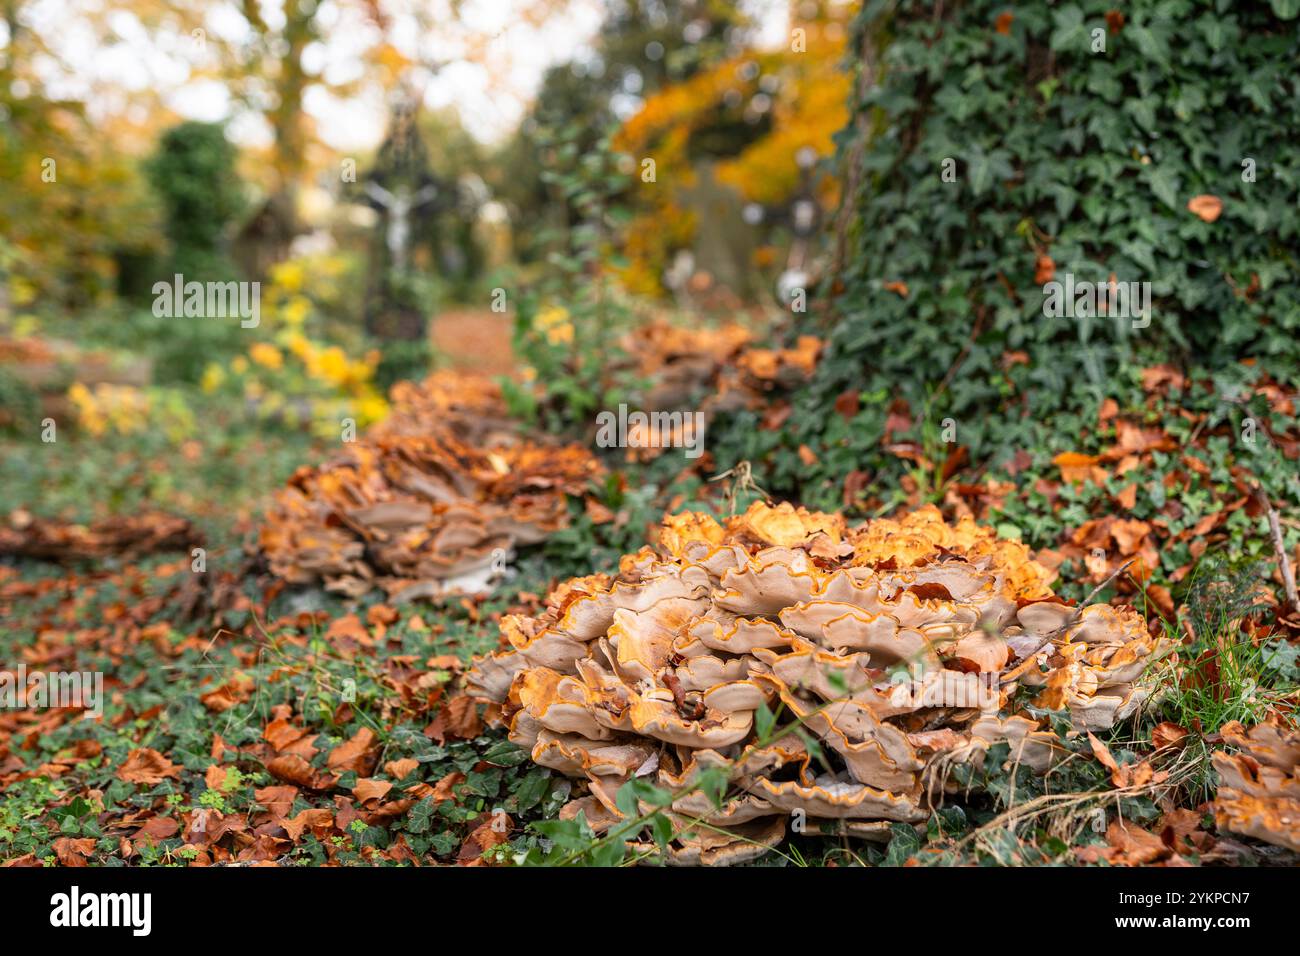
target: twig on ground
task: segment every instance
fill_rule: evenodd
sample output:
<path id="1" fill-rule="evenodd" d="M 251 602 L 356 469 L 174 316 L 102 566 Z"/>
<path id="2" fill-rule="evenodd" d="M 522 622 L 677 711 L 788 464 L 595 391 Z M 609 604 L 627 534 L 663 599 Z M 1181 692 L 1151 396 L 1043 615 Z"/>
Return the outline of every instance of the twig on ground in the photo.
<path id="1" fill-rule="evenodd" d="M 1292 610 L 1300 612 L 1300 598 L 1297 594 L 1297 584 L 1285 548 L 1280 525 L 1279 515 L 1261 485 L 1256 485 L 1254 493 L 1266 510 L 1272 542 L 1282 579 L 1287 603 Z"/>

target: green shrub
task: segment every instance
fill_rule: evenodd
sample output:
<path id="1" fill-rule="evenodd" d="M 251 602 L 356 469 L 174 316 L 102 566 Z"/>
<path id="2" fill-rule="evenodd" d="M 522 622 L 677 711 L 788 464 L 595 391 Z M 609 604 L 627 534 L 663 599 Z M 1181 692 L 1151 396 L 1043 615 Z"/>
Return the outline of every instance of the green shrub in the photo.
<path id="1" fill-rule="evenodd" d="M 152 187 L 161 199 L 165 210 L 165 230 L 170 241 L 174 271 L 193 273 L 196 278 L 217 279 L 232 271 L 224 252 L 228 229 L 244 208 L 242 187 L 235 171 L 236 152 L 220 124 L 185 121 L 162 134 L 156 153 L 146 162 L 146 170 Z"/>

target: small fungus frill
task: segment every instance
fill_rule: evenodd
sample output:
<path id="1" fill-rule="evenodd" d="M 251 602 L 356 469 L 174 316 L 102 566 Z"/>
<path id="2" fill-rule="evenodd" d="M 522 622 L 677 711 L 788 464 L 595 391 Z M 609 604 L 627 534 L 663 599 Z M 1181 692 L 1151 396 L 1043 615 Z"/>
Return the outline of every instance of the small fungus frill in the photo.
<path id="1" fill-rule="evenodd" d="M 1240 723 L 1232 721 L 1219 731 L 1226 742 L 1240 749 L 1239 753 L 1214 752 L 1212 762 L 1221 780 L 1214 806 L 1217 824 L 1220 828 L 1300 852 L 1300 731 L 1269 724 L 1259 724 L 1247 731 Z"/>
<path id="2" fill-rule="evenodd" d="M 468 679 L 470 693 L 502 704 L 511 735 L 539 764 L 587 781 L 590 793 L 569 806 L 598 830 L 621 817 L 614 795 L 630 778 L 646 777 L 682 796 L 670 807 L 682 836 L 671 847 L 671 863 L 731 863 L 749 859 L 780 840 L 789 814 L 801 813 L 813 829 L 828 823 L 868 835 L 896 822 L 922 821 L 952 762 L 981 763 L 992 744 L 1008 743 L 1012 759 L 1042 770 L 1052 763 L 1057 739 L 1026 715 L 1007 712 L 1018 686 L 1030 686 L 1036 706 L 1068 712 L 1079 730 L 1103 728 L 1132 712 L 1147 693 L 1137 679 L 1157 646 L 1137 612 L 1097 604 L 1079 612 L 1054 598 L 1048 573 L 1019 542 L 1001 540 L 969 519 L 948 526 L 934 507 L 849 529 L 841 516 L 758 503 L 723 524 L 696 512 L 665 517 L 657 547 L 623 557 L 617 575 L 580 578 L 559 587 L 538 617 L 506 616 L 501 628 L 512 649 L 480 659 Z M 733 795 L 719 808 L 690 786 L 703 769 L 724 767 Z M 776 731 L 760 736 L 757 714 L 763 706 L 777 715 Z M 691 831 L 690 821 L 708 823 L 707 832 Z"/>

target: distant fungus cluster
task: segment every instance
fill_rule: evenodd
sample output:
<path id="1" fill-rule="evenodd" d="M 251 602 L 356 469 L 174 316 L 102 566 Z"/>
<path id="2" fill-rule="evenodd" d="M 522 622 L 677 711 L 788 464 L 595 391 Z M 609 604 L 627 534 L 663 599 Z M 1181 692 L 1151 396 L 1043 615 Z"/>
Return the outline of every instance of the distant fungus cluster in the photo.
<path id="1" fill-rule="evenodd" d="M 753 345 L 753 332 L 735 322 L 715 326 L 684 327 L 656 321 L 634 329 L 623 338 L 622 347 L 635 364 L 636 373 L 649 384 L 637 397 L 638 415 L 656 422 L 656 413 L 683 415 L 683 409 L 691 409 L 684 420 L 666 419 L 668 426 L 643 425 L 626 430 L 628 440 L 622 443 L 630 460 L 653 460 L 667 447 L 698 448 L 701 423 L 708 424 L 717 414 L 746 408 L 756 410 L 772 404 L 773 394 L 805 382 L 814 373 L 823 342 L 815 336 L 802 335 L 788 348 L 764 348 Z"/>
<path id="2" fill-rule="evenodd" d="M 934 507 L 849 529 L 839 516 L 759 503 L 723 524 L 695 512 L 665 518 L 657 546 L 623 557 L 617 575 L 596 574 L 568 581 L 551 592 L 544 614 L 502 619 L 511 649 L 480 658 L 468 679 L 470 693 L 500 704 L 512 738 L 539 764 L 585 781 L 589 792 L 571 802 L 561 815 L 583 814 L 597 832 L 623 817 L 614 795 L 628 780 L 644 776 L 681 795 L 670 807 L 678 835 L 671 847 L 674 862 L 719 864 L 749 860 L 783 838 L 790 814 L 801 814 L 812 831 L 827 824 L 868 835 L 895 822 L 923 821 L 953 762 L 981 763 L 992 744 L 1006 742 L 1013 760 L 1046 770 L 1058 743 L 1031 715 L 1008 712 L 1017 687 L 1028 687 L 1037 708 L 1067 712 L 1078 730 L 1100 730 L 1134 711 L 1147 692 L 1136 680 L 1158 646 L 1138 613 L 1101 604 L 1077 610 L 1053 597 L 1050 572 L 1033 561 L 1027 549 L 965 519 L 951 527 Z M 706 768 L 722 768 L 730 785 L 721 808 L 692 785 Z M 760 708 L 776 716 L 766 735 L 758 731 Z"/>
<path id="3" fill-rule="evenodd" d="M 568 524 L 568 496 L 582 496 L 602 469 L 590 452 L 576 445 L 559 446 L 522 431 L 508 421 L 499 390 L 479 377 L 440 373 L 419 385 L 403 382 L 394 391 L 394 414 L 372 432 L 349 443 L 332 460 L 318 467 L 301 467 L 277 495 L 260 532 L 259 544 L 273 572 L 293 584 L 323 583 L 326 589 L 356 598 L 377 585 L 397 601 L 452 591 L 481 591 L 515 547 L 536 543 Z"/>

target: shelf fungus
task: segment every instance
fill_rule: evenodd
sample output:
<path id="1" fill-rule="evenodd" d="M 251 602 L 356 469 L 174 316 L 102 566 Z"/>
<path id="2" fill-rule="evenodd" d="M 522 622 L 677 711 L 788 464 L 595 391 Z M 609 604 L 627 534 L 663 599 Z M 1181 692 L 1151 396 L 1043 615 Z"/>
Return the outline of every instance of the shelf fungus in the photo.
<path id="1" fill-rule="evenodd" d="M 355 598 L 378 585 L 396 602 L 451 591 L 476 592 L 502 571 L 514 547 L 536 543 L 568 524 L 568 496 L 582 496 L 602 468 L 583 447 L 555 445 L 510 424 L 497 387 L 481 383 L 472 388 L 461 376 L 438 373 L 420 386 L 402 382 L 393 391 L 393 415 L 370 433 L 344 445 L 340 453 L 321 466 L 300 468 L 277 494 L 260 533 L 259 544 L 273 572 L 293 584 L 323 583 L 326 588 Z"/>
<path id="2" fill-rule="evenodd" d="M 624 338 L 623 348 L 634 360 L 636 371 L 648 384 L 634 396 L 637 409 L 628 417 L 623 411 L 618 415 L 620 442 L 630 460 L 652 460 L 668 448 L 699 448 L 698 437 L 717 414 L 747 408 L 755 410 L 770 406 L 776 394 L 806 382 L 813 374 L 824 344 L 815 336 L 800 336 L 792 347 L 776 349 L 757 347 L 751 330 L 735 322 L 713 326 L 681 326 L 659 321 L 637 327 Z"/>
<path id="3" fill-rule="evenodd" d="M 723 523 L 694 512 L 664 518 L 658 546 L 623 557 L 616 576 L 596 575 L 561 584 L 538 617 L 506 616 L 501 627 L 510 648 L 478 660 L 467 681 L 470 693 L 501 704 L 513 742 L 530 749 L 535 762 L 586 781 L 587 791 L 564 810 L 568 817 L 581 812 L 598 832 L 622 817 L 614 796 L 628 780 L 647 777 L 677 796 L 668 811 L 678 836 L 670 846 L 669 863 L 739 863 L 769 850 L 797 820 L 796 831 L 887 835 L 890 823 L 919 823 L 944 792 L 954 763 L 982 764 L 995 744 L 1007 744 L 1007 760 L 1045 771 L 1060 751 L 1056 736 L 1039 725 L 1043 710 L 1067 712 L 1079 730 L 1104 727 L 1133 711 L 1146 693 L 1138 678 L 1157 647 L 1137 612 L 1100 605 L 1076 610 L 1053 597 L 1050 574 L 1018 542 L 1004 541 L 967 518 L 950 526 L 932 506 L 906 516 L 849 528 L 840 516 L 759 503 Z M 727 782 L 721 806 L 703 792 L 704 775 Z"/>
<path id="4" fill-rule="evenodd" d="M 1214 804 L 1216 821 L 1220 828 L 1300 852 L 1300 731 L 1271 724 L 1260 724 L 1247 731 L 1240 723 L 1232 721 L 1219 731 L 1225 742 L 1239 749 L 1239 753 L 1215 752 L 1212 761 L 1221 780 Z"/>

